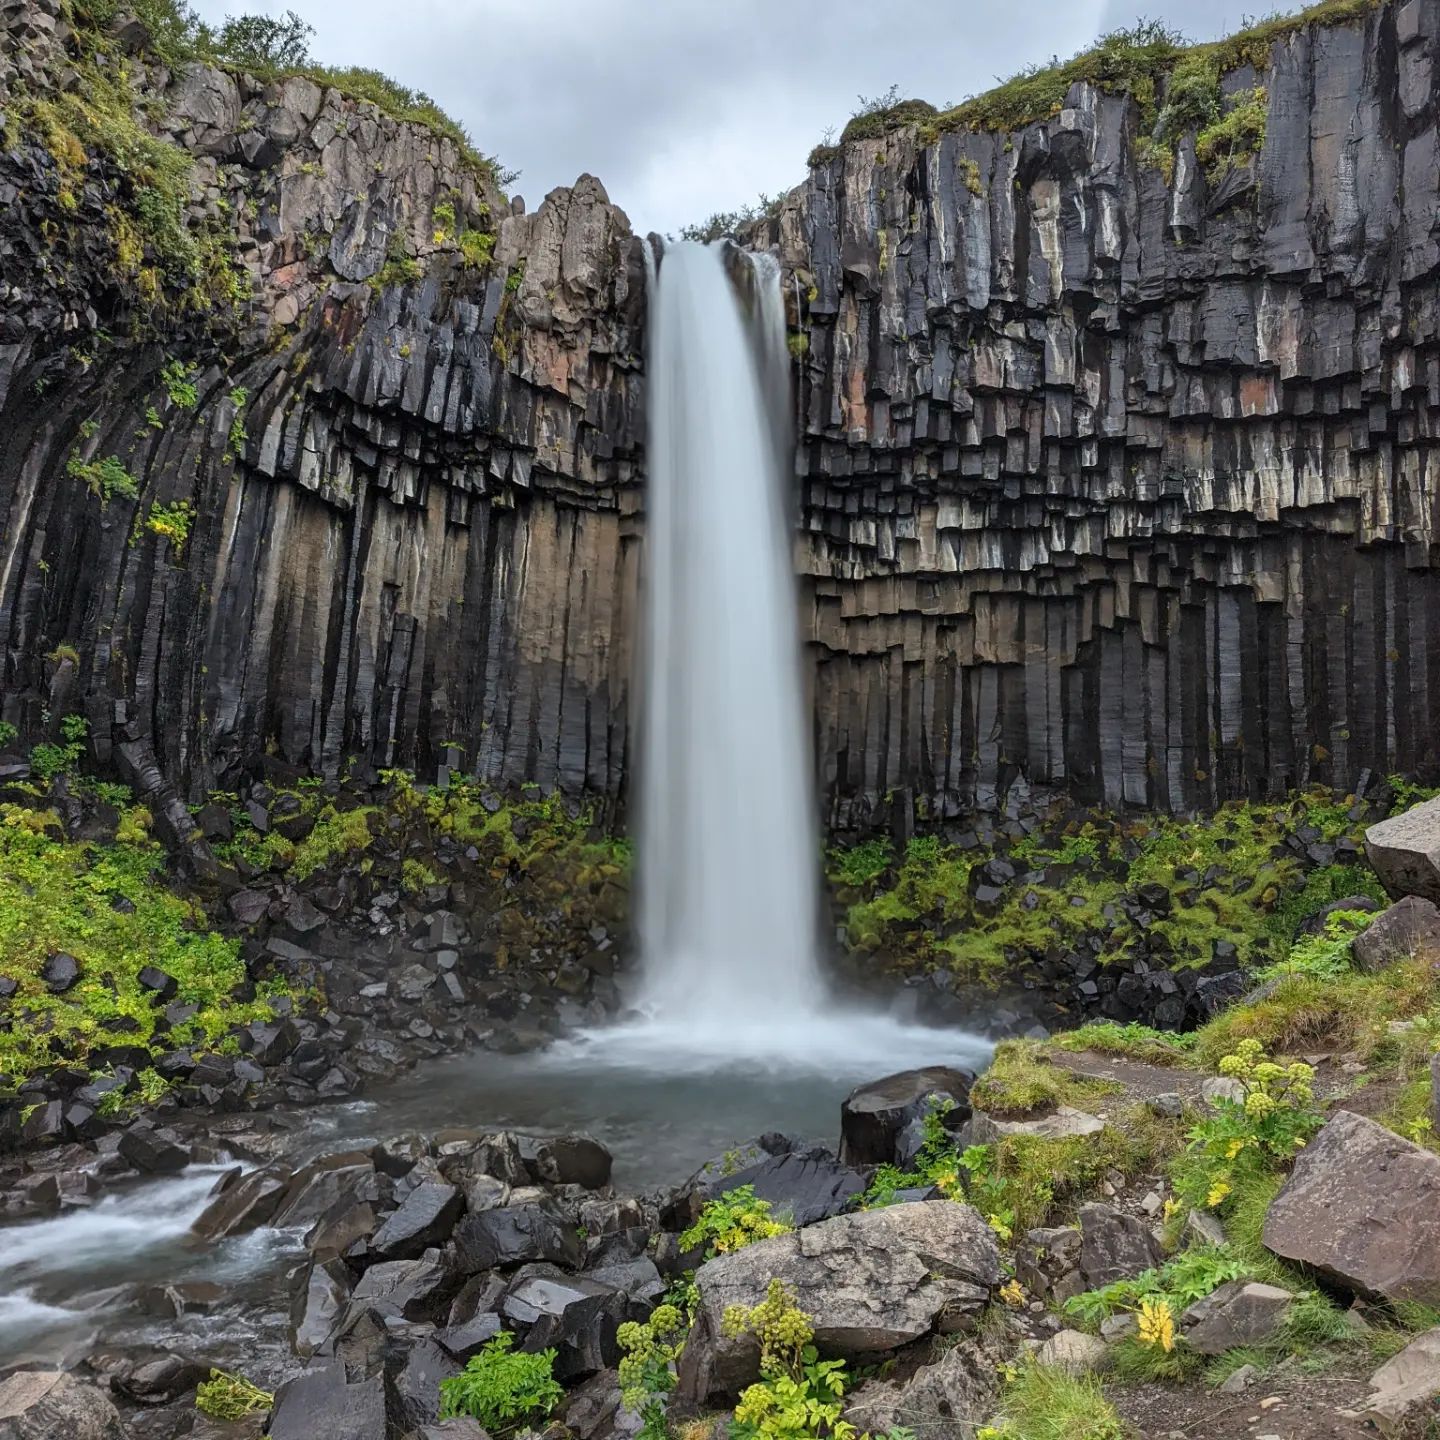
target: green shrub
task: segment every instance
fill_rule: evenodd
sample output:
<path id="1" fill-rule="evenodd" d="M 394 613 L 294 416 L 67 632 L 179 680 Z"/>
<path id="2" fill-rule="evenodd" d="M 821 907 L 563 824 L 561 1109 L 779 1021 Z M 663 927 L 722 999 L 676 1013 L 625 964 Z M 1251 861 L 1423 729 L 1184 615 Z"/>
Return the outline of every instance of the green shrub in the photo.
<path id="1" fill-rule="evenodd" d="M 261 1390 L 246 1378 L 212 1368 L 209 1379 L 199 1384 L 196 1389 L 196 1407 L 204 1414 L 222 1421 L 240 1420 L 253 1413 L 272 1408 L 274 1396 Z"/>
<path id="2" fill-rule="evenodd" d="M 731 1306 L 723 1317 L 724 1334 L 731 1337 L 750 1335 L 760 1346 L 760 1380 L 741 1392 L 730 1430 L 731 1440 L 804 1440 L 809 1437 L 851 1440 L 856 1430 L 842 1418 L 847 1380 L 845 1362 L 822 1360 L 812 1342 L 814 1331 L 810 1317 L 796 1305 L 794 1296 L 779 1279 L 771 1279 L 765 1300 L 755 1307 Z"/>
<path id="3" fill-rule="evenodd" d="M 172 358 L 161 369 L 161 382 L 171 403 L 181 410 L 194 410 L 198 404 L 198 391 L 195 381 L 195 367 Z"/>
<path id="4" fill-rule="evenodd" d="M 247 15 L 227 17 L 214 39 L 214 54 L 222 63 L 259 72 L 296 70 L 309 62 L 309 40 L 315 30 L 293 11 L 288 11 L 283 16 Z"/>
<path id="5" fill-rule="evenodd" d="M 118 457 L 112 455 L 99 460 L 85 461 L 76 456 L 71 456 L 66 465 L 67 475 L 84 482 L 93 494 L 105 505 L 116 495 L 129 499 L 138 498 L 139 484 Z"/>
<path id="6" fill-rule="evenodd" d="M 698 1220 L 679 1237 L 681 1250 L 689 1250 L 702 1244 L 706 1245 L 706 1258 L 735 1251 L 755 1242 L 788 1232 L 793 1227 L 772 1217 L 770 1203 L 755 1196 L 753 1185 L 743 1185 L 727 1191 L 705 1205 Z"/>
<path id="7" fill-rule="evenodd" d="M 1366 928 L 1375 917 L 1371 912 L 1347 911 L 1332 912 L 1327 918 L 1320 934 L 1301 937 L 1294 942 L 1286 958 L 1256 972 L 1256 978 L 1262 980 L 1301 975 L 1323 980 L 1333 980 L 1352 971 L 1351 951 L 1354 938 Z"/>
<path id="8" fill-rule="evenodd" d="M 1314 1102 L 1312 1067 L 1299 1061 L 1284 1067 L 1267 1058 L 1260 1042 L 1251 1038 L 1238 1043 L 1235 1052 L 1220 1059 L 1219 1073 L 1238 1082 L 1243 1090 L 1243 1099 L 1220 1098 L 1212 1102 L 1212 1113 L 1190 1130 L 1188 1150 L 1195 1163 L 1177 1175 L 1176 1192 L 1190 1203 L 1222 1212 L 1240 1174 L 1270 1171 L 1288 1164 L 1324 1121 Z"/>
<path id="9" fill-rule="evenodd" d="M 145 526 L 150 532 L 169 540 L 178 555 L 182 554 L 194 519 L 194 505 L 188 500 L 180 500 L 167 505 L 159 502 L 152 503 Z"/>
<path id="10" fill-rule="evenodd" d="M 15 725 L 7 721 L 0 721 L 0 746 L 5 746 L 13 743 L 18 736 L 18 731 Z"/>
<path id="11" fill-rule="evenodd" d="M 645 1323 L 627 1322 L 617 1330 L 617 1342 L 623 1352 L 618 1368 L 623 1403 L 641 1418 L 642 1424 L 636 1440 L 670 1440 L 666 1417 L 668 1396 L 676 1386 L 676 1367 L 688 1328 L 681 1309 L 671 1303 L 661 1303 Z"/>
<path id="12" fill-rule="evenodd" d="M 497 1436 L 509 1436 L 528 1424 L 544 1421 L 563 1398 L 564 1391 L 552 1374 L 556 1351 L 550 1348 L 533 1354 L 513 1353 L 514 1335 L 503 1331 L 488 1342 L 459 1375 L 440 1381 L 441 1419 L 470 1417 Z"/>
<path id="13" fill-rule="evenodd" d="M 1118 1313 L 1137 1310 L 1141 1302 L 1148 1298 L 1164 1298 L 1178 1314 L 1226 1282 L 1246 1277 L 1249 1271 L 1244 1261 L 1227 1246 L 1189 1248 L 1157 1269 L 1150 1269 L 1131 1279 L 1126 1279 L 1075 1296 L 1065 1302 L 1065 1313 L 1093 1326 Z"/>
<path id="14" fill-rule="evenodd" d="M 835 884 L 856 888 L 867 886 L 880 878 L 890 866 L 893 858 L 893 848 L 888 839 L 873 838 L 847 848 L 836 848 L 829 851 L 830 875 Z"/>

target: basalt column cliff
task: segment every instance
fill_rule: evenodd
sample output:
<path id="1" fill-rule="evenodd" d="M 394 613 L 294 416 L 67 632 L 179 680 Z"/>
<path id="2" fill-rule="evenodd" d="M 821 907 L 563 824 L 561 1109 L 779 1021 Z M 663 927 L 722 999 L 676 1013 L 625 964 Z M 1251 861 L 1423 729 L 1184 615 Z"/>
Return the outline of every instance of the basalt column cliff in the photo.
<path id="1" fill-rule="evenodd" d="M 1223 71 L 1219 109 L 1228 149 L 1184 126 L 1158 146 L 1151 98 L 1081 82 L 1032 124 L 950 123 L 913 105 L 868 118 L 749 238 L 786 264 L 797 358 L 799 540 L 821 794 L 833 826 L 872 823 L 902 804 L 945 815 L 1041 786 L 1107 802 L 1179 809 L 1430 763 L 1440 685 L 1440 596 L 1434 558 L 1440 159 L 1434 79 L 1440 0 L 1344 7 L 1348 23 L 1291 27 Z M 93 57 L 52 0 L 15 0 L 1 12 L 0 375 L 0 715 L 32 740 L 72 712 L 88 718 L 97 755 L 196 797 L 272 758 L 333 776 L 348 762 L 430 768 L 454 745 L 482 776 L 616 798 L 624 793 L 643 515 L 642 244 L 590 178 L 521 214 L 455 141 L 312 78 L 270 79 L 166 60 L 136 21 L 110 20 L 101 49 L 124 62 L 141 129 L 160 152 L 92 145 L 72 101 Z M 144 198 L 183 181 L 179 239 Z"/>
<path id="2" fill-rule="evenodd" d="M 1076 83 L 1051 119 L 1009 133 L 949 131 L 902 109 L 818 162 L 769 228 L 808 303 L 808 350 L 801 342 L 800 567 L 812 591 L 820 778 L 834 821 L 869 812 L 892 789 L 940 810 L 994 801 L 1020 776 L 1110 802 L 1179 809 L 1316 782 L 1352 787 L 1362 774 L 1433 761 L 1440 680 L 1440 593 L 1434 572 L 1440 353 L 1437 349 L 1440 180 L 1434 77 L 1440 4 L 1413 0 L 1366 10 L 1355 24 L 1294 29 L 1221 79 L 1226 106 L 1259 110 L 1245 150 L 1202 166 L 1191 130 L 1156 161 L 1134 100 Z"/>

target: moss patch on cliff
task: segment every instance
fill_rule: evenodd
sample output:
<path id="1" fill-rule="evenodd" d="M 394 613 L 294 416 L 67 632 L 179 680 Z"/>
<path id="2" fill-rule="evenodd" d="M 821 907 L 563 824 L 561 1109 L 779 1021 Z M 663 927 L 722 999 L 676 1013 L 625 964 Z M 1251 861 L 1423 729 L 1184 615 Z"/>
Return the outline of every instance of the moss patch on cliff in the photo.
<path id="1" fill-rule="evenodd" d="M 152 1047 L 165 1005 L 139 979 L 144 967 L 153 967 L 177 982 L 176 1000 L 197 1007 L 194 1016 L 167 1031 L 166 1044 L 221 1045 L 231 1027 L 273 1015 L 269 998 L 285 991 L 280 983 L 252 991 L 237 944 L 208 929 L 199 905 L 177 893 L 165 880 L 162 847 L 144 838 L 106 843 L 66 841 L 53 812 L 0 804 L 0 975 L 18 984 L 0 1027 L 0 1080 L 14 1082 L 58 1062 L 84 1062 L 108 1045 Z M 46 980 L 46 965 L 58 954 L 76 960 L 80 978 L 59 992 Z M 142 836 L 148 817 L 136 810 L 122 833 Z"/>
<path id="2" fill-rule="evenodd" d="M 1357 866 L 1327 865 L 1308 872 L 1301 856 L 1306 845 L 1359 840 L 1363 822 L 1349 798 L 1318 790 L 1283 805 L 1229 805 L 1205 819 L 1132 819 L 1095 811 L 1053 821 L 1017 841 L 1002 840 L 994 847 L 950 842 L 936 835 L 917 836 L 898 860 L 883 840 L 830 852 L 829 879 L 847 910 L 846 927 L 851 948 L 877 954 L 901 969 L 948 969 L 967 979 L 993 980 L 1052 949 L 1086 947 L 1103 963 L 1140 956 L 1173 967 L 1205 965 L 1222 945 L 1234 945 L 1239 963 L 1250 968 L 1285 961 L 1299 921 L 1341 895 L 1379 889 L 1374 877 Z"/>

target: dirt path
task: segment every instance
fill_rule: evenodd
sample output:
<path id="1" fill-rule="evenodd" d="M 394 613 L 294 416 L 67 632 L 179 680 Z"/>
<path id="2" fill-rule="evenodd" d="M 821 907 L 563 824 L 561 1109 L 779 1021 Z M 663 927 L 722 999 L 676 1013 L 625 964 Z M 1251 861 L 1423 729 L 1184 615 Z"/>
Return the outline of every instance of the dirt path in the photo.
<path id="1" fill-rule="evenodd" d="M 1353 1371 L 1353 1363 L 1338 1362 L 1334 1370 L 1323 1374 L 1307 1374 L 1286 1366 L 1254 1382 L 1245 1393 L 1230 1396 L 1197 1383 L 1183 1385 L 1151 1384 L 1129 1388 L 1107 1387 L 1107 1394 L 1123 1418 L 1146 1440 L 1259 1440 L 1270 1436 L 1282 1440 L 1373 1440 L 1374 1432 L 1345 1412 L 1359 1410 L 1370 1393 L 1365 1379 Z"/>

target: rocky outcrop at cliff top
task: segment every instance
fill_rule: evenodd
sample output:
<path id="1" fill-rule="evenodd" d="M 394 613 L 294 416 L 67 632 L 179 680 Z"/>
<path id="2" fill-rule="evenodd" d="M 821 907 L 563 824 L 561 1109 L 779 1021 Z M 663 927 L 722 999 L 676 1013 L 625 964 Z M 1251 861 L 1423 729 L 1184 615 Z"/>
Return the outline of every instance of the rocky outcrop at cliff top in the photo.
<path id="1" fill-rule="evenodd" d="M 923 134 L 913 125 L 845 145 L 788 198 L 767 235 L 789 268 L 807 351 L 799 360 L 799 543 L 823 798 L 837 825 L 924 800 L 929 816 L 1000 803 L 1017 784 L 1170 809 L 1420 766 L 1430 759 L 1440 664 L 1431 445 L 1440 399 L 1435 71 L 1440 5 L 1406 0 L 1339 27 L 1300 29 L 1274 42 L 1265 69 L 1226 76 L 1230 93 L 1264 85 L 1267 134 L 1258 156 L 1212 183 L 1182 139 L 1173 179 L 1137 158 L 1135 104 L 1077 83 L 1058 114 L 1014 132 Z M 61 212 L 57 162 L 32 140 L 0 159 L 0 517 L 0 628 L 6 645 L 0 712 L 33 737 L 45 714 L 85 713 L 102 763 L 119 738 L 192 797 L 230 781 L 265 752 L 333 775 L 347 757 L 427 769 L 451 741 L 487 780 L 533 780 L 614 798 L 624 787 L 641 511 L 642 246 L 589 178 L 520 215 L 449 141 L 302 78 L 267 83 L 202 66 L 171 74 L 147 57 L 136 68 L 194 162 L 195 219 L 228 226 L 253 295 L 244 325 L 223 343 L 182 329 L 127 342 L 131 318 L 105 274 L 104 215 L 117 179 L 92 159 L 72 218 Z M 60 44 L 48 0 L 5 11 L 12 55 Z M 103 504 L 70 469 L 114 456 L 136 484 Z M 167 356 L 196 361 L 197 407 L 177 409 L 158 380 Z M 148 524 L 154 504 L 195 507 L 184 545 Z M 40 238 L 54 227 L 92 237 L 50 265 Z M 463 264 L 457 231 L 491 232 L 489 258 Z"/>

